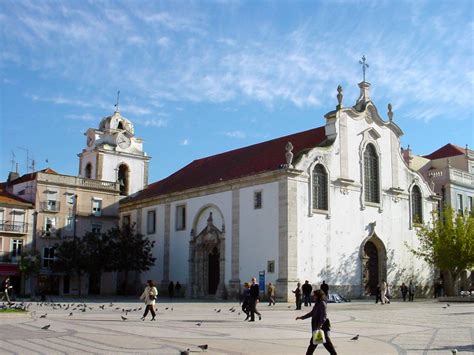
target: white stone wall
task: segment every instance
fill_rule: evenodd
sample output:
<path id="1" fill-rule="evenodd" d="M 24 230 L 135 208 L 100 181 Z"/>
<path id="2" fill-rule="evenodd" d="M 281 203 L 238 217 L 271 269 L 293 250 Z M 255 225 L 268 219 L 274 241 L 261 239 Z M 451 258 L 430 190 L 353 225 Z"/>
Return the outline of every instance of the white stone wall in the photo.
<path id="1" fill-rule="evenodd" d="M 103 157 L 102 180 L 107 181 L 116 181 L 117 175 L 116 169 L 122 164 L 126 164 L 130 168 L 129 183 L 129 194 L 132 194 L 144 188 L 144 175 L 145 171 L 144 167 L 145 165 L 145 161 L 142 156 L 134 157 L 129 155 L 113 153 L 109 154 L 103 153 Z"/>

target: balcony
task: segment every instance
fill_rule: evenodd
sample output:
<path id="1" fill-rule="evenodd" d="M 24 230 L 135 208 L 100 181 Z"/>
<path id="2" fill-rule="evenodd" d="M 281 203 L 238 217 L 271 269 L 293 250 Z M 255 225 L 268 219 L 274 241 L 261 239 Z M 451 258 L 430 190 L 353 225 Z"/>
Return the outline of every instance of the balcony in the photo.
<path id="1" fill-rule="evenodd" d="M 51 200 L 47 200 L 49 201 L 44 201 L 40 203 L 40 207 L 42 212 L 59 212 L 60 210 L 60 203 L 59 201 Z"/>
<path id="2" fill-rule="evenodd" d="M 47 238 L 54 239 L 61 238 L 61 232 L 59 229 L 53 228 L 47 229 L 43 228 L 38 233 L 41 238 Z"/>
<path id="3" fill-rule="evenodd" d="M 120 188 L 119 183 L 85 178 L 73 176 L 62 175 L 58 174 L 58 175 L 49 174 L 38 172 L 38 181 L 44 182 L 52 184 L 57 184 L 69 186 L 74 186 L 84 188 L 88 188 L 96 190 L 101 190 L 111 192 L 119 192 Z"/>
<path id="4" fill-rule="evenodd" d="M 428 171 L 427 175 L 436 182 L 440 180 L 443 181 L 455 183 L 471 187 L 474 187 L 474 174 L 458 169 L 451 167 L 445 167 L 445 168 L 433 170 Z"/>
<path id="5" fill-rule="evenodd" d="M 26 234 L 28 227 L 27 229 L 28 223 L 18 222 L 4 221 L 0 221 L 0 232 L 12 233 L 19 234 Z"/>
<path id="6" fill-rule="evenodd" d="M 19 264 L 21 257 L 20 255 L 13 255 L 13 253 L 11 252 L 4 252 L 0 253 L 0 263 L 5 264 Z"/>

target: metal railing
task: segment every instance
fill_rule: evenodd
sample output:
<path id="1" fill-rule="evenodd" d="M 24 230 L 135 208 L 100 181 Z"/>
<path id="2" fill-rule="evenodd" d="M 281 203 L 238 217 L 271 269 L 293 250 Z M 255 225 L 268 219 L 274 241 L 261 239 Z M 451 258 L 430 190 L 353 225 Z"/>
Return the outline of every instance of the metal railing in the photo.
<path id="1" fill-rule="evenodd" d="M 27 231 L 27 225 L 29 224 L 22 222 L 1 221 L 0 222 L 0 231 L 6 232 L 19 233 L 26 233 Z"/>
<path id="2" fill-rule="evenodd" d="M 51 200 L 47 200 L 49 201 L 44 201 L 40 203 L 41 211 L 46 212 L 59 212 L 60 210 L 60 203 L 59 201 Z"/>

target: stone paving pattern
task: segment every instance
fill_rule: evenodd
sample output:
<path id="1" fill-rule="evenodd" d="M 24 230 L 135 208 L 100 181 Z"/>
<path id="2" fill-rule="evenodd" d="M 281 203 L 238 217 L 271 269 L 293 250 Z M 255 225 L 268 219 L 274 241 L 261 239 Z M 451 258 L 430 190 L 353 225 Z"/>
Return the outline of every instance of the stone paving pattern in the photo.
<path id="1" fill-rule="evenodd" d="M 143 303 L 122 299 L 109 308 L 109 300 L 85 300 L 89 308 L 85 312 L 75 311 L 69 317 L 70 310 L 57 309 L 33 304 L 28 315 L 0 314 L 0 354 L 80 354 L 89 353 L 112 354 L 179 354 L 181 350 L 190 349 L 191 354 L 202 352 L 197 345 L 208 344 L 207 354 L 304 354 L 310 337 L 310 320 L 295 321 L 295 317 L 309 311 L 310 307 L 303 307 L 303 311 L 296 311 L 293 304 L 282 303 L 269 307 L 265 304 L 258 305 L 264 319 L 252 323 L 245 322 L 238 303 L 224 302 L 192 302 L 163 300 L 158 303 L 157 322 L 140 321 L 141 311 L 130 312 L 124 322 L 121 318 L 122 309 L 143 307 Z M 452 349 L 457 349 L 459 354 L 474 354 L 474 303 L 453 303 L 449 306 L 432 300 L 421 300 L 413 303 L 393 302 L 389 305 L 379 305 L 366 301 L 356 301 L 344 304 L 328 304 L 328 314 L 332 324 L 331 336 L 339 354 L 452 354 Z M 328 354 L 321 345 L 314 354 Z M 77 302 L 72 300 L 58 300 L 63 304 Z M 349 340 L 356 334 L 361 335 L 358 341 Z M 49 331 L 40 329 L 50 323 Z M 46 319 L 38 317 L 47 312 Z M 107 305 L 101 310 L 98 306 L 103 304 Z M 228 311 L 235 306 L 236 312 Z M 222 309 L 219 314 L 213 309 Z"/>

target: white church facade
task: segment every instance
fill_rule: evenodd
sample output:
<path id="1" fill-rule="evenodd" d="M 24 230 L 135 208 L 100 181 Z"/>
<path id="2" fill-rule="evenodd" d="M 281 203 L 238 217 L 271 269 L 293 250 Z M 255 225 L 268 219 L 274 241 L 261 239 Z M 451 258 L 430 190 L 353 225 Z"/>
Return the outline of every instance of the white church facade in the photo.
<path id="1" fill-rule="evenodd" d="M 407 246 L 415 247 L 417 243 L 415 223 L 428 221 L 437 203 L 437 197 L 421 175 L 407 166 L 401 154 L 400 138 L 403 133 L 394 122 L 390 104 L 386 120 L 381 117 L 370 97 L 370 84 L 364 81 L 359 84 L 361 94 L 354 106 L 344 108 L 342 90 L 339 86 L 337 109 L 325 115 L 325 125 L 313 129 L 197 160 L 166 178 L 124 198 L 120 203 L 121 221 L 135 223 L 138 231 L 155 241 L 154 255 L 157 259 L 154 267 L 140 276 L 141 280 L 154 279 L 166 287 L 170 280 L 182 283 L 189 297 L 235 297 L 240 291 L 241 284 L 264 272 L 266 285 L 269 281 L 276 285 L 278 299 L 293 299 L 292 291 L 297 283 L 307 280 L 318 286 L 325 279 L 333 292 L 340 292 L 351 297 L 360 297 L 373 294 L 378 283 L 385 279 L 394 288 L 413 279 L 420 291 L 433 284 L 433 269 L 410 253 Z M 81 160 L 81 170 L 90 162 L 93 167 L 100 160 L 83 153 Z"/>

